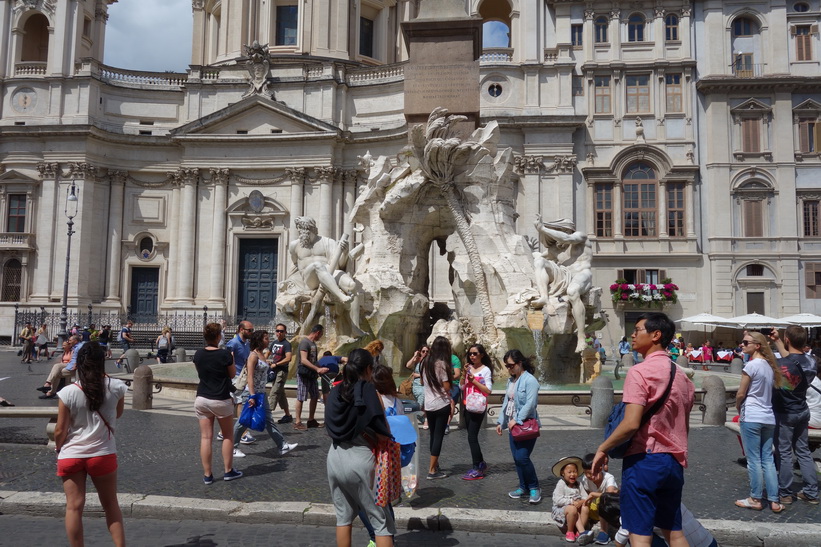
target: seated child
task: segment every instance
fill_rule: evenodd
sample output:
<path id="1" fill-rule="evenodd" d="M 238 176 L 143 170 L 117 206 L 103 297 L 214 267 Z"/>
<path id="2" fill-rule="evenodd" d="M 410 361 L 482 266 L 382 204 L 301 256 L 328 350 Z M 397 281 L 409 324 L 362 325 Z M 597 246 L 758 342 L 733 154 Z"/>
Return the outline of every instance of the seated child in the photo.
<path id="1" fill-rule="evenodd" d="M 591 524 L 598 520 L 601 529 L 594 541 L 598 544 L 607 544 L 610 540 L 609 528 L 606 520 L 600 517 L 598 510 L 598 503 L 603 493 L 607 492 L 614 493 L 618 492 L 617 484 L 614 476 L 608 472 L 606 466 L 596 474 L 592 474 L 592 464 L 595 454 L 587 453 L 582 460 L 582 466 L 584 474 L 581 480 L 581 485 L 588 493 L 585 503 L 589 508 L 589 517 Z M 579 544 L 584 545 L 594 542 L 593 531 L 585 531 L 579 538 Z"/>
<path id="2" fill-rule="evenodd" d="M 558 461 L 552 468 L 553 474 L 560 478 L 553 493 L 553 500 L 552 517 L 565 532 L 565 538 L 567 542 L 574 542 L 585 529 L 589 513 L 589 508 L 585 503 L 588 494 L 579 481 L 579 475 L 582 469 L 582 459 L 575 457 L 565 457 Z"/>

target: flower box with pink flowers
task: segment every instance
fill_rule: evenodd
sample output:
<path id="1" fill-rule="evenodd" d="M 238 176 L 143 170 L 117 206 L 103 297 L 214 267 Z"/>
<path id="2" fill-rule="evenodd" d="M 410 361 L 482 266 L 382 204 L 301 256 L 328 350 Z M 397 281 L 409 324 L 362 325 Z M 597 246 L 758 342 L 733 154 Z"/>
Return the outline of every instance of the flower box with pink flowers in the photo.
<path id="1" fill-rule="evenodd" d="M 610 288 L 612 301 L 616 304 L 629 305 L 637 307 L 652 307 L 661 308 L 665 305 L 677 302 L 677 294 L 678 286 L 673 283 L 671 279 L 667 278 L 657 284 L 645 283 L 629 283 L 624 279 L 618 279 Z"/>

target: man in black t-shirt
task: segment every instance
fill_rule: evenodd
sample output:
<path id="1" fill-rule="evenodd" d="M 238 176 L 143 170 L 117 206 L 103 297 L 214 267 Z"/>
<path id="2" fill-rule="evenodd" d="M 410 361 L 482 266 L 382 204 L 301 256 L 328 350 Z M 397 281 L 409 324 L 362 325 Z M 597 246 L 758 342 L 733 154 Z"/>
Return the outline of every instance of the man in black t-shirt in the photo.
<path id="1" fill-rule="evenodd" d="M 289 364 L 292 359 L 292 347 L 290 343 L 286 338 L 287 333 L 287 329 L 285 325 L 280 323 L 276 325 L 275 330 L 276 337 L 269 347 L 270 353 L 269 361 L 271 374 L 273 378 L 268 400 L 269 408 L 272 412 L 279 405 L 285 413 L 283 417 L 279 419 L 277 423 L 282 424 L 292 422 L 293 420 L 289 410 L 289 406 L 287 398 L 285 394 L 285 384 L 288 374 Z"/>
<path id="2" fill-rule="evenodd" d="M 785 331 L 783 344 L 776 329 L 772 330 L 770 336 L 782 357 L 777 360 L 783 376 L 782 388 L 773 390 L 773 408 L 776 419 L 776 429 L 775 434 L 777 446 L 776 465 L 778 470 L 780 503 L 790 505 L 795 497 L 815 506 L 819 503 L 818 484 L 815 467 L 808 444 L 808 426 L 810 414 L 805 395 L 809 386 L 805 372 L 807 358 L 802 351 L 806 338 L 805 330 L 798 326 L 790 326 Z M 793 475 L 792 456 L 794 451 L 804 482 L 804 488 L 795 495 L 792 490 Z"/>

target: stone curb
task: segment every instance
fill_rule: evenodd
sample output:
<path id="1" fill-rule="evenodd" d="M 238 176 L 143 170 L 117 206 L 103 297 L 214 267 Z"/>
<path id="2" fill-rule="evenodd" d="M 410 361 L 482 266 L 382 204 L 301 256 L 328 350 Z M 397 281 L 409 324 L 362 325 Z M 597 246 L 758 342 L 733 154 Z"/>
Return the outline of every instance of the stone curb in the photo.
<path id="1" fill-rule="evenodd" d="M 301 524 L 333 527 L 337 524 L 333 505 L 304 502 L 246 502 L 133 494 L 118 494 L 124 518 L 148 518 L 166 520 L 186 519 L 250 523 L 271 523 Z M 395 511 L 397 527 L 403 530 L 430 530 L 447 531 L 460 530 L 484 533 L 505 533 L 561 536 L 548 512 L 528 512 L 461 508 L 417 509 L 398 507 Z M 821 544 L 821 524 L 756 523 L 720 520 L 701 520 L 702 524 L 713 533 L 720 544 L 754 547 L 816 547 Z M 65 508 L 65 495 L 61 492 L 30 492 L 0 491 L 0 514 L 14 514 L 63 517 Z M 88 495 L 85 512 L 89 516 L 103 513 L 96 496 Z"/>

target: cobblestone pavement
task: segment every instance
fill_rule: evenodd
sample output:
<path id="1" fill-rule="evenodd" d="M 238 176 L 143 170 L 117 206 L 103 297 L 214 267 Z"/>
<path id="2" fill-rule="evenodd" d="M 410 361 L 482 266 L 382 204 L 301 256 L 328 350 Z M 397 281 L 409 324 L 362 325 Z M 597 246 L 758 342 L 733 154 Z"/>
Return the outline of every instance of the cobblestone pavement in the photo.
<path id="1" fill-rule="evenodd" d="M 118 426 L 117 436 L 120 462 L 119 492 L 220 500 L 253 501 L 306 501 L 331 504 L 324 467 L 329 441 L 323 429 L 295 432 L 290 425 L 280 426 L 288 442 L 298 442 L 300 447 L 285 457 L 274 456 L 273 442 L 261 433 L 257 444 L 241 448 L 248 456 L 234 462 L 246 475 L 243 479 L 230 482 L 217 481 L 211 487 L 202 485 L 198 452 L 199 436 L 191 402 L 155 399 L 155 411 L 143 412 L 127 409 Z M 418 498 L 409 503 L 413 508 L 441 507 L 550 512 L 550 496 L 557 479 L 549 475 L 550 466 L 563 455 L 582 455 L 598 446 L 603 431 L 582 426 L 589 421 L 579 408 L 542 406 L 539 411 L 546 425 L 533 455 L 545 499 L 536 507 L 507 498 L 506 492 L 518 485 L 506 435 L 500 438 L 490 427 L 480 432 L 480 441 L 490 469 L 487 479 L 465 482 L 458 477 L 470 468 L 466 431 L 454 430 L 445 438 L 440 466 L 452 476 L 436 482 L 421 480 Z M 692 414 L 690 465 L 685 474 L 684 501 L 698 518 L 765 523 L 819 523 L 819 509 L 798 501 L 781 514 L 747 511 L 734 507 L 733 501 L 748 495 L 747 471 L 735 462 L 741 453 L 736 437 L 722 427 L 699 426 L 700 413 Z M 45 448 L 44 419 L 0 419 L 0 490 L 54 492 L 63 490 L 55 472 L 55 454 Z M 33 363 L 29 368 L 11 353 L 0 353 L 0 385 L 0 394 L 18 405 L 56 406 L 56 401 L 40 401 L 34 388 L 41 385 L 50 365 Z M 428 433 L 422 430 L 419 449 L 421 465 L 427 465 Z M 613 461 L 610 470 L 619 480 L 621 473 L 621 461 Z"/>
<path id="2" fill-rule="evenodd" d="M 145 519 L 125 522 L 127 545 L 134 547 L 210 547 L 240 545 L 244 547 L 267 546 L 311 547 L 326 547 L 335 543 L 335 529 L 330 527 L 278 524 L 239 524 L 207 522 L 193 520 L 175 521 Z M 428 547 L 448 547 L 468 544 L 472 547 L 522 547 L 567 545 L 560 537 L 554 537 L 466 532 L 462 531 L 438 532 L 417 530 L 400 532 L 396 537 L 396 547 L 424 545 Z M 65 532 L 62 519 L 19 515 L 0 515 L 0 530 L 4 531 L 0 539 L 0 546 L 19 547 L 30 545 L 65 545 Z M 107 545 L 111 542 L 103 518 L 86 517 L 84 521 L 86 545 Z M 369 540 L 367 533 L 358 525 L 353 531 L 353 546 L 365 547 Z"/>

